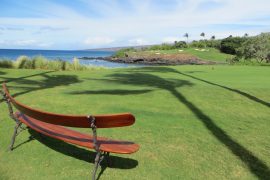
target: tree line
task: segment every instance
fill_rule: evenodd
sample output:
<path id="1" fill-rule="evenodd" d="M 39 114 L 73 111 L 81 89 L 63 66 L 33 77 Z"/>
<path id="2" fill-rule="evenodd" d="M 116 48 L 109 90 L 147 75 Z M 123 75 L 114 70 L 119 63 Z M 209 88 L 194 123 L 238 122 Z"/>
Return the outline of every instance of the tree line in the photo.
<path id="1" fill-rule="evenodd" d="M 255 60 L 260 63 L 265 62 L 270 63 L 270 32 L 260 34 L 255 36 L 250 36 L 246 33 L 241 37 L 235 37 L 231 35 L 226 38 L 222 39 L 216 39 L 216 35 L 212 35 L 209 39 L 205 39 L 206 35 L 203 31 L 200 35 L 203 38 L 200 40 L 194 40 L 191 42 L 189 42 L 189 34 L 187 33 L 184 34 L 184 37 L 186 37 L 186 41 L 176 41 L 172 44 L 167 44 L 165 43 L 160 45 L 156 45 L 147 49 L 152 50 L 167 50 L 181 48 L 186 48 L 190 47 L 195 48 L 215 48 L 219 50 L 224 53 L 234 55 L 231 61 L 240 61 L 241 59 L 248 60 Z"/>

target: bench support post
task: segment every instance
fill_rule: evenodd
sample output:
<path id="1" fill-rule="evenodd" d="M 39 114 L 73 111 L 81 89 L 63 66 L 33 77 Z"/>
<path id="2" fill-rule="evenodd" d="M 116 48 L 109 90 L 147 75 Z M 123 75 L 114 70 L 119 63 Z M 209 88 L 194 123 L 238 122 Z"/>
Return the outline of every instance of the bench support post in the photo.
<path id="1" fill-rule="evenodd" d="M 90 125 L 92 130 L 93 136 L 93 141 L 95 152 L 96 150 L 95 164 L 92 174 L 92 180 L 95 180 L 95 178 L 98 167 L 103 159 L 104 157 L 101 153 L 100 148 L 99 150 L 99 145 L 97 143 L 97 134 L 96 130 L 97 128 L 95 124 L 95 118 L 91 115 L 87 117 L 89 120 L 91 124 Z"/>
<path id="2" fill-rule="evenodd" d="M 15 141 L 16 137 L 18 134 L 18 129 L 20 128 L 24 129 L 21 127 L 22 123 L 15 117 L 14 113 L 10 100 L 7 96 L 2 90 L 1 93 L 3 95 L 3 99 L 6 103 L 8 107 L 9 111 L 9 115 L 16 123 L 15 127 L 14 128 L 13 137 L 12 135 L 11 143 L 9 147 L 9 150 L 12 151 L 13 149 L 13 148 Z"/>
<path id="3" fill-rule="evenodd" d="M 17 123 L 15 124 L 19 124 L 19 122 L 15 116 L 14 117 L 14 113 L 10 100 L 4 92 L 2 92 L 3 98 L 7 105 L 9 110 L 9 116 Z"/>
<path id="4" fill-rule="evenodd" d="M 17 134 L 18 134 L 18 130 L 21 126 L 21 123 L 19 123 L 15 125 L 14 130 L 14 131 L 11 142 L 9 149 L 11 152 L 13 149 L 13 148 Z"/>
<path id="5" fill-rule="evenodd" d="M 97 170 L 104 158 L 106 158 L 108 166 L 110 165 L 109 162 L 109 152 L 104 152 L 100 151 L 98 142 L 97 141 L 97 134 L 96 130 L 97 128 L 95 122 L 95 118 L 93 116 L 89 116 L 87 117 L 91 123 L 91 127 L 93 134 L 93 140 L 94 148 L 96 152 L 95 163 L 94 168 L 92 174 L 92 180 L 95 180 L 95 178 Z"/>

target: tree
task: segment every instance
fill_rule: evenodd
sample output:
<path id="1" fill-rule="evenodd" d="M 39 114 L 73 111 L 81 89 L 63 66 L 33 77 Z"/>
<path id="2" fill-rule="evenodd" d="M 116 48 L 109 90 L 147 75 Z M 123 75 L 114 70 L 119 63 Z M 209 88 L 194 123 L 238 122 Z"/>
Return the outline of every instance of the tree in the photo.
<path id="1" fill-rule="evenodd" d="M 205 37 L 205 33 L 203 32 L 199 35 L 204 38 Z"/>
<path id="2" fill-rule="evenodd" d="M 189 34 L 187 33 L 185 33 L 184 36 L 185 37 L 187 38 L 187 44 L 188 42 Z"/>
<path id="3" fill-rule="evenodd" d="M 204 39 L 205 35 L 205 33 L 203 31 L 200 35 L 202 38 L 203 36 L 204 41 L 203 39 L 202 41 L 204 44 L 204 48 L 206 48 L 206 43 L 207 43 L 205 39 Z"/>
<path id="4" fill-rule="evenodd" d="M 211 40 L 215 40 L 216 38 L 214 34 L 212 37 L 211 35 Z"/>
<path id="5" fill-rule="evenodd" d="M 221 52 L 234 55 L 237 53 L 237 49 L 241 47 L 243 43 L 246 39 L 247 38 L 235 37 L 229 36 L 229 37 L 222 40 L 220 46 L 220 48 Z"/>
<path id="6" fill-rule="evenodd" d="M 255 59 L 259 62 L 263 62 L 264 61 L 268 63 L 270 63 L 270 33 L 263 33 L 259 35 L 254 37 L 247 38 L 246 40 L 238 50 L 238 57 L 246 59 L 250 59 L 254 58 Z"/>
<path id="7" fill-rule="evenodd" d="M 246 33 L 245 32 L 244 37 L 248 37 L 249 35 L 250 34 Z"/>
<path id="8" fill-rule="evenodd" d="M 175 41 L 174 44 L 175 48 L 187 48 L 187 43 L 184 41 Z"/>

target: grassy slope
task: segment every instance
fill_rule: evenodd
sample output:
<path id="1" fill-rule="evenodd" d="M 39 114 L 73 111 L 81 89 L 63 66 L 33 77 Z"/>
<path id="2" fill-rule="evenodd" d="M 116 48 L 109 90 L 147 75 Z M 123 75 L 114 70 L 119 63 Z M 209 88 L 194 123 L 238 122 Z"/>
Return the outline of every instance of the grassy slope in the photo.
<path id="1" fill-rule="evenodd" d="M 208 51 L 202 51 L 194 50 L 197 48 L 186 48 L 188 49 L 183 49 L 183 51 L 179 50 L 180 49 L 169 50 L 165 50 L 147 51 L 139 51 L 135 53 L 133 52 L 128 52 L 127 54 L 133 55 L 137 54 L 147 54 L 152 53 L 152 54 L 156 53 L 165 54 L 172 54 L 181 53 L 190 54 L 195 56 L 203 60 L 213 61 L 218 62 L 226 62 L 226 58 L 227 60 L 231 55 L 226 54 L 222 53 L 218 50 L 213 48 L 209 48 L 205 49 Z"/>
<path id="2" fill-rule="evenodd" d="M 56 112 L 78 114 L 90 114 L 128 112 L 134 113 L 137 119 L 135 125 L 131 127 L 114 129 L 101 129 L 98 134 L 114 138 L 137 141 L 141 146 L 140 151 L 132 155 L 113 155 L 113 167 L 105 169 L 100 179 L 249 179 L 264 178 L 269 175 L 270 159 L 269 153 L 270 149 L 270 114 L 269 104 L 270 100 L 270 72 L 268 67 L 212 66 L 179 66 L 175 67 L 161 67 L 130 69 L 121 69 L 78 72 L 50 72 L 35 70 L 14 70 L 0 69 L 0 81 L 10 81 L 8 84 L 12 93 L 17 95 L 17 99 L 31 106 L 45 110 Z M 0 107 L 0 178 L 11 179 L 85 179 L 90 176 L 93 165 L 93 153 L 61 142 L 40 136 L 32 132 L 24 131 L 17 138 L 16 145 L 20 145 L 11 153 L 6 151 L 11 137 L 14 123 L 9 119 L 7 107 L 1 102 Z M 29 133 L 33 134 L 36 140 L 24 143 L 29 137 Z M 84 129 L 85 132 L 90 133 L 90 129 Z"/>
<path id="3" fill-rule="evenodd" d="M 227 59 L 232 55 L 224 54 L 226 53 L 222 53 L 218 50 L 213 48 L 208 48 L 206 49 L 210 51 L 198 51 L 193 48 L 189 48 L 191 49 L 187 49 L 187 53 L 188 51 L 189 53 L 194 55 L 200 58 L 200 59 L 213 61 L 218 62 L 226 62 L 226 58 Z"/>

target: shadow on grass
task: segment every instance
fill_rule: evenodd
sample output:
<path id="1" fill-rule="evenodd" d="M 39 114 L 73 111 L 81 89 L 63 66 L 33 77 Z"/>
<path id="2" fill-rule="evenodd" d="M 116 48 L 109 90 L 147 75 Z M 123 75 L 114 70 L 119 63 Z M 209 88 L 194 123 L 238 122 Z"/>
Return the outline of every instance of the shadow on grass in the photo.
<path id="1" fill-rule="evenodd" d="M 71 94 L 75 95 L 88 94 L 94 94 L 111 95 L 134 95 L 147 93 L 153 91 L 151 90 L 94 90 L 96 91 L 92 90 L 88 90 L 90 91 L 79 91 L 68 93 Z"/>
<path id="2" fill-rule="evenodd" d="M 94 151 L 90 151 L 86 149 L 66 143 L 62 141 L 45 136 L 38 133 L 31 129 L 28 129 L 29 132 L 33 138 L 51 149 L 60 153 L 89 163 L 93 163 L 94 164 L 96 154 Z M 124 169 L 130 169 L 134 168 L 138 166 L 138 161 L 133 159 L 110 155 L 109 159 L 111 163 L 109 168 Z M 105 159 L 104 159 L 101 164 L 101 170 L 98 176 L 98 178 L 100 177 L 107 167 L 107 165 Z"/>
<path id="3" fill-rule="evenodd" d="M 34 140 L 35 139 L 31 136 L 29 136 L 29 137 L 26 141 L 20 142 L 22 143 L 15 145 L 17 146 L 14 146 L 12 150 L 14 150 L 25 144 L 26 144 Z"/>
<path id="4" fill-rule="evenodd" d="M 39 81 L 34 81 L 30 82 L 33 83 L 33 84 L 38 87 L 30 87 L 26 88 L 24 87 L 24 91 L 16 93 L 11 96 L 16 97 L 20 95 L 27 94 L 27 93 L 40 90 L 53 88 L 59 86 L 68 86 L 68 85 L 77 83 L 82 82 L 76 77 L 78 76 L 72 75 L 53 75 L 51 76 L 44 74 L 41 76 L 45 78 L 46 79 Z M 25 87 L 25 84 L 23 84 L 24 85 Z M 30 84 L 29 82 L 28 84 Z"/>
<path id="5" fill-rule="evenodd" d="M 0 75 L 5 75 L 7 73 L 5 72 L 0 71 Z"/>
<path id="6" fill-rule="evenodd" d="M 140 86 L 147 86 L 151 88 L 157 88 L 165 90 L 169 92 L 188 108 L 188 109 L 192 111 L 194 115 L 198 118 L 214 137 L 227 147 L 233 154 L 243 162 L 244 162 L 249 169 L 251 173 L 255 175 L 260 179 L 266 179 L 270 177 L 270 171 L 268 166 L 251 152 L 231 137 L 222 129 L 217 125 L 215 124 L 214 120 L 197 107 L 197 106 L 187 99 L 183 94 L 179 92 L 176 88 L 182 86 L 187 85 L 191 86 L 192 85 L 189 81 L 179 80 L 169 80 L 161 78 L 161 77 L 150 74 L 144 73 L 133 73 L 127 74 L 115 74 L 108 76 L 111 78 L 107 81 L 123 84 L 128 84 Z M 184 74 L 169 68 L 156 68 L 166 72 L 172 72 L 184 75 Z"/>
<path id="7" fill-rule="evenodd" d="M 15 78 L 5 77 L 0 77 L 5 80 L 0 81 L 0 83 L 4 83 L 5 81 L 5 83 L 12 82 L 23 82 L 21 83 L 25 82 L 22 80 L 29 78 L 37 76 L 41 76 L 49 73 L 56 72 L 54 71 L 48 71 L 40 73 L 39 73 L 26 76 L 19 77 Z M 31 80 L 30 82 L 32 82 Z"/>
<path id="8" fill-rule="evenodd" d="M 254 96 L 242 91 L 221 85 L 215 83 L 202 79 L 199 78 L 191 75 L 186 74 L 181 72 L 176 72 L 178 73 L 185 76 L 195 79 L 199 81 L 201 81 L 211 85 L 219 87 L 230 91 L 241 95 L 253 101 L 261 104 L 267 107 L 270 107 L 270 103 L 260 99 Z"/>
<path id="9" fill-rule="evenodd" d="M 0 81 L 0 83 L 6 82 L 6 83 L 10 82 L 14 82 L 19 85 L 17 86 L 12 86 L 19 89 L 23 89 L 24 90 L 17 93 L 12 94 L 13 97 L 19 96 L 31 92 L 46 89 L 53 88 L 59 86 L 67 86 L 71 84 L 78 83 L 80 82 L 76 75 L 48 75 L 48 73 L 51 73 L 55 71 L 48 71 L 46 72 L 41 73 L 20 77 L 16 78 L 2 77 L 3 81 Z M 32 80 L 26 78 L 28 78 L 35 77 L 39 76 L 45 79 L 40 80 Z M 9 87 L 8 83 L 7 86 Z"/>
<path id="10" fill-rule="evenodd" d="M 261 104 L 267 107 L 270 107 L 270 103 L 258 98 L 257 97 L 242 91 L 237 89 L 232 88 L 222 85 L 215 83 L 199 78 L 195 76 L 189 75 L 196 72 L 202 72 L 200 71 L 188 71 L 189 74 L 184 73 L 171 68 L 165 67 L 154 67 L 156 68 L 148 67 L 143 67 L 145 68 L 138 69 L 134 69 L 134 71 L 139 72 L 157 72 L 170 73 L 174 73 L 182 75 L 199 81 L 215 86 L 225 89 L 243 96 L 253 101 Z"/>

